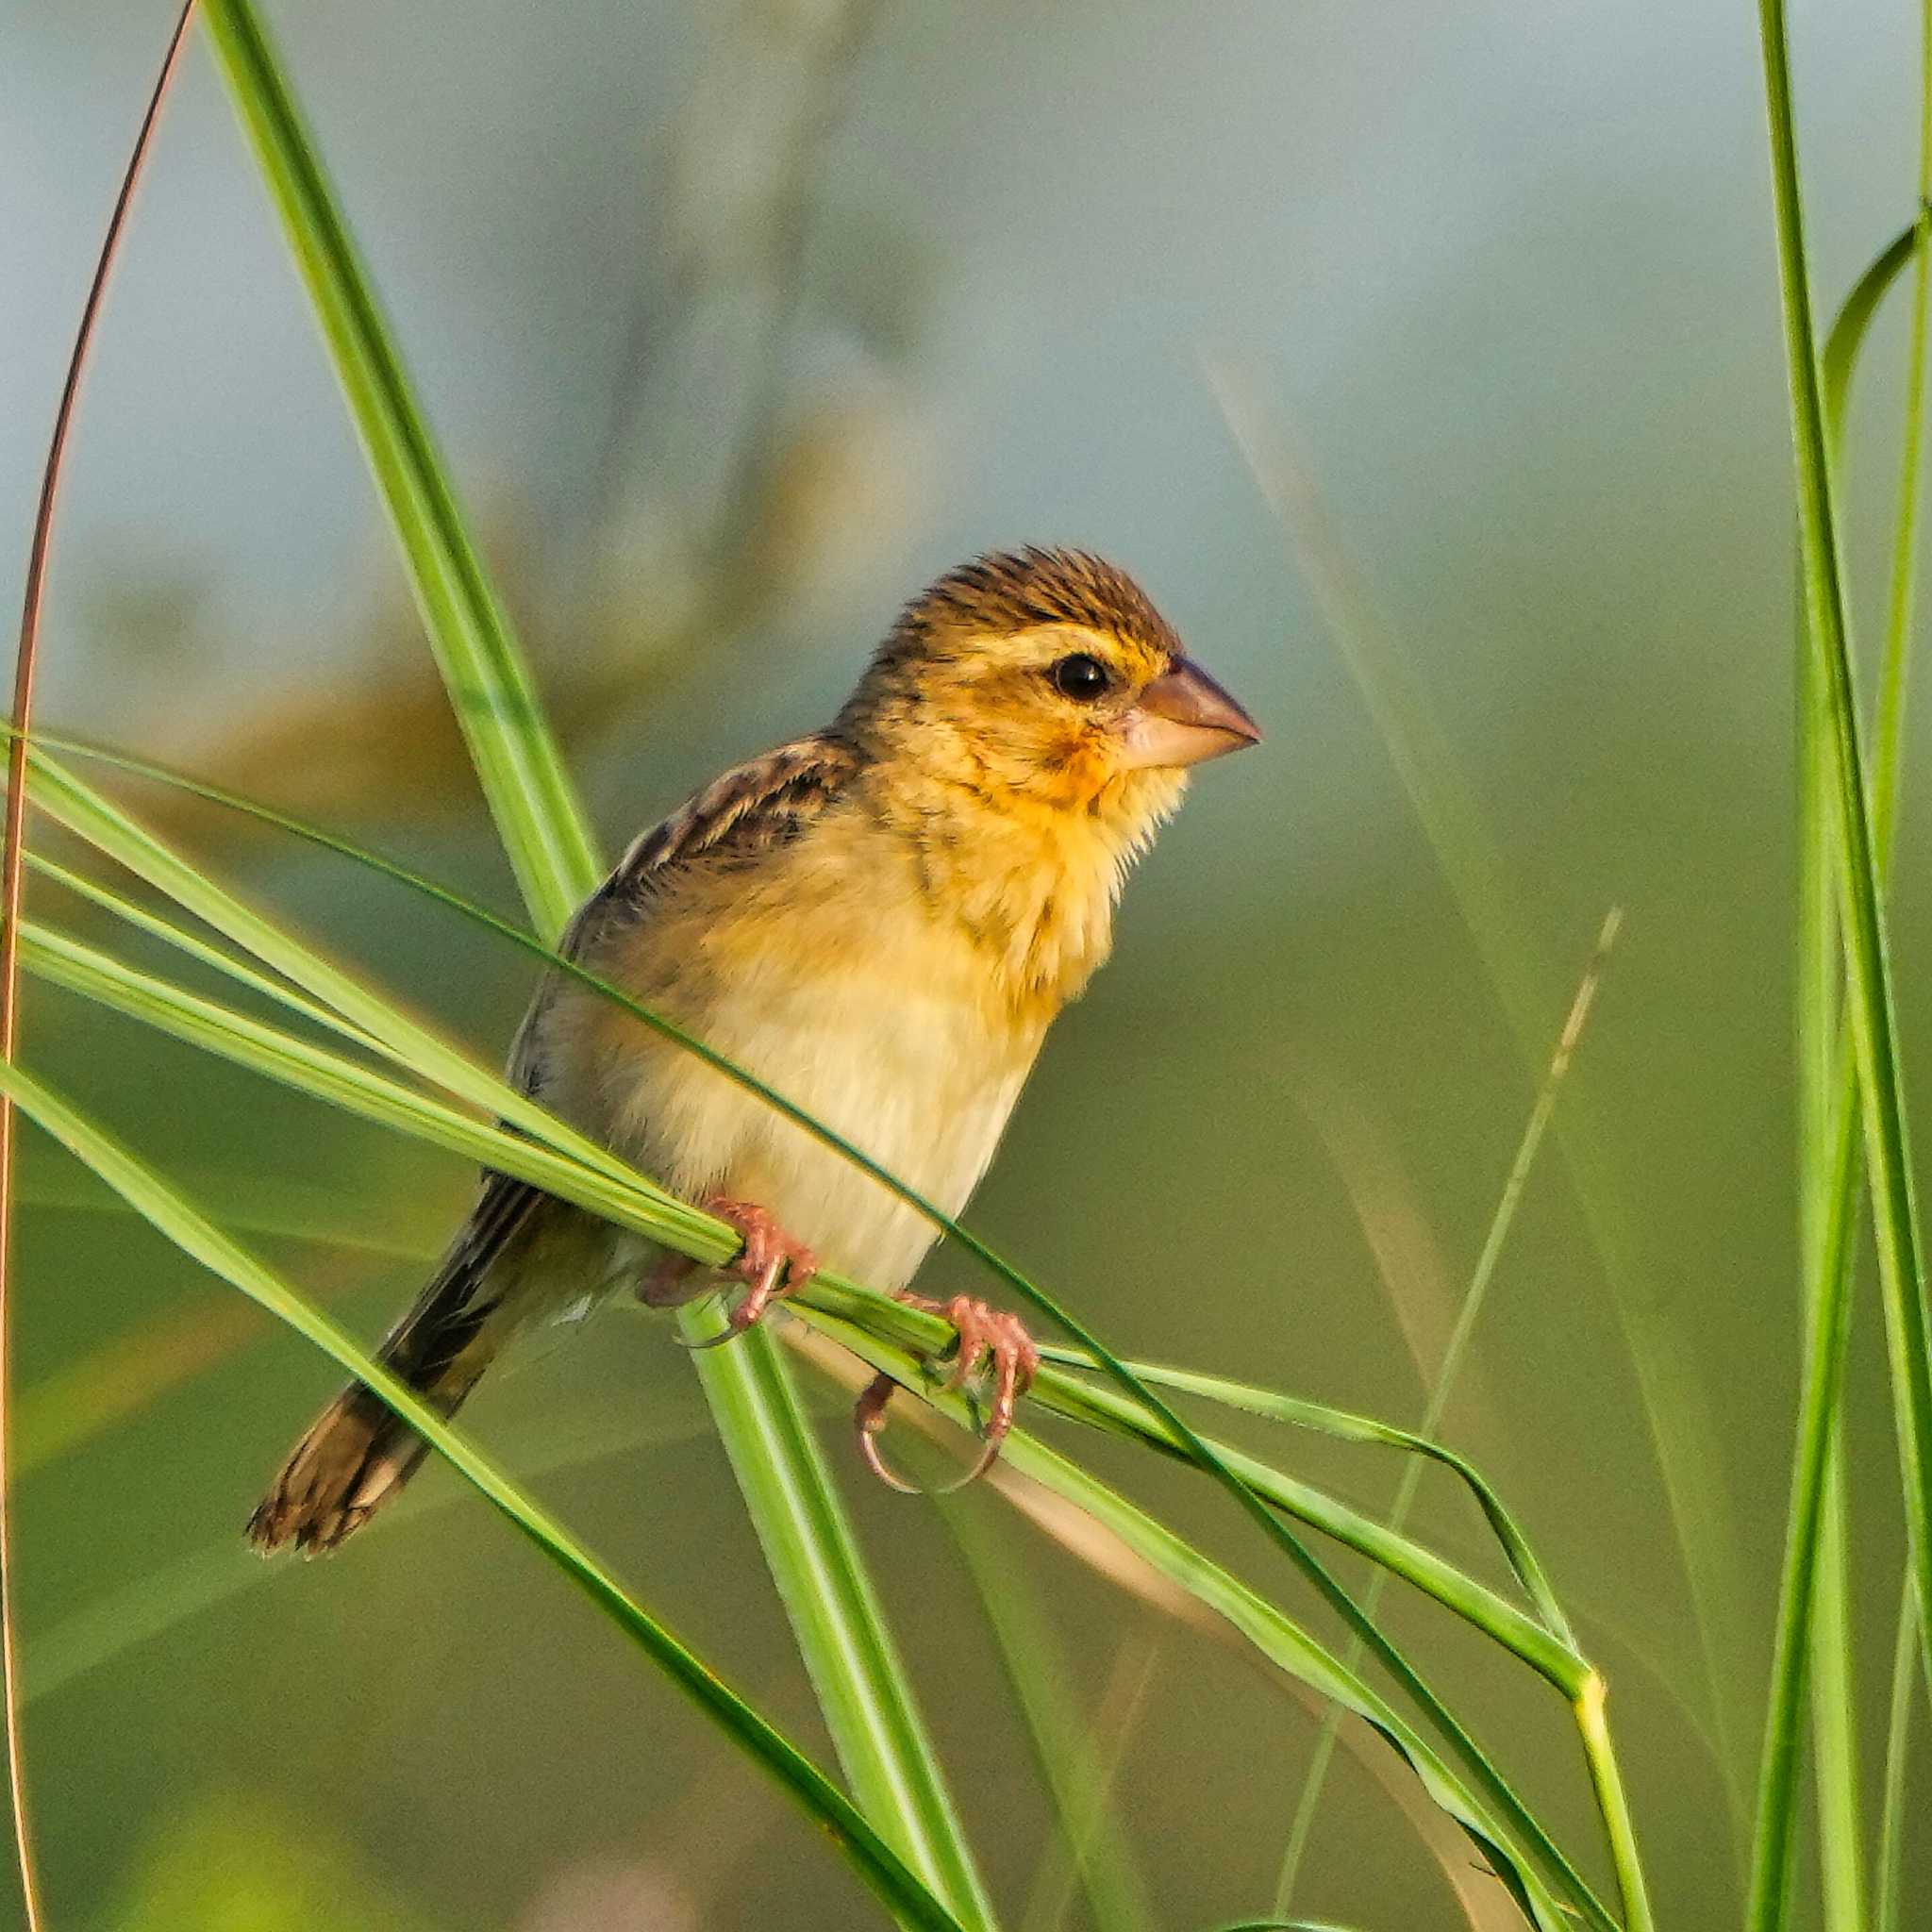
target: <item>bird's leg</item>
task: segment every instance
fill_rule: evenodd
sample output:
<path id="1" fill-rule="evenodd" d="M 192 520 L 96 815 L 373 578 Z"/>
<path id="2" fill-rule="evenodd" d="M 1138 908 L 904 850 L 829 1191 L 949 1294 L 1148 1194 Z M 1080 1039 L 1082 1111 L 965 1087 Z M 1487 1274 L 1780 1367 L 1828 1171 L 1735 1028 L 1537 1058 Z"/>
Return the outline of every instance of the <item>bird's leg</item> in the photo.
<path id="1" fill-rule="evenodd" d="M 721 1197 L 708 1197 L 701 1204 L 705 1209 L 734 1227 L 743 1240 L 740 1252 L 719 1271 L 736 1275 L 747 1284 L 747 1291 L 731 1311 L 724 1331 L 693 1347 L 710 1347 L 742 1333 L 758 1321 L 773 1299 L 804 1284 L 817 1272 L 814 1251 L 787 1233 L 768 1211 L 757 1204 Z M 659 1263 L 639 1287 L 640 1298 L 653 1306 L 672 1306 L 691 1297 L 677 1289 L 699 1265 L 678 1256 Z"/>
<path id="2" fill-rule="evenodd" d="M 983 1375 L 991 1385 L 991 1400 L 981 1432 L 983 1449 L 974 1467 L 949 1489 L 962 1488 L 985 1474 L 995 1461 L 1012 1423 L 1017 1400 L 1031 1385 L 1040 1368 L 1040 1352 L 1018 1317 L 964 1294 L 942 1302 L 901 1291 L 893 1298 L 951 1322 L 957 1332 L 952 1366 L 944 1386 L 958 1390 Z M 896 1384 L 882 1373 L 865 1390 L 854 1413 L 861 1456 L 877 1478 L 902 1492 L 918 1493 L 917 1488 L 892 1473 L 883 1461 L 876 1441 L 885 1428 L 887 1406 Z"/>

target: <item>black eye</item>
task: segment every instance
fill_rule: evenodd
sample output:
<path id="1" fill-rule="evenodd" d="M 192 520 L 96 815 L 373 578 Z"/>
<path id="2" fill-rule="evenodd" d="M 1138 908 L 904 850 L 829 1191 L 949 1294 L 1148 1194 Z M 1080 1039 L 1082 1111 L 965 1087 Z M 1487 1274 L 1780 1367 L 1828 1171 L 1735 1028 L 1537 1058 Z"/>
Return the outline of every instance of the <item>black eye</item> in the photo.
<path id="1" fill-rule="evenodd" d="M 1079 702 L 1091 702 L 1106 692 L 1112 681 L 1107 667 L 1090 654 L 1076 653 L 1058 659 L 1049 669 L 1049 675 L 1056 689 L 1065 697 Z"/>

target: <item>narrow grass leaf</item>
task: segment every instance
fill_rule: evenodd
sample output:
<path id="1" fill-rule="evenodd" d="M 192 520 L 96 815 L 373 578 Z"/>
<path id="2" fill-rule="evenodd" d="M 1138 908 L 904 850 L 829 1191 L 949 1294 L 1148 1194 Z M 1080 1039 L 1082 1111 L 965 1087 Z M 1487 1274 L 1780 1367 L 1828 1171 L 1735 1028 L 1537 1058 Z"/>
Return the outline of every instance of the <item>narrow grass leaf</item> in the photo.
<path id="1" fill-rule="evenodd" d="M 0 1064 L 0 1080 L 16 1104 L 178 1247 L 285 1322 L 373 1390 L 612 1619 L 723 1731 L 823 1826 L 860 1876 L 902 1922 L 936 1932 L 961 1932 L 959 1923 L 917 1877 L 843 1792 L 699 1657 L 621 1588 L 575 1540 L 434 1411 L 264 1264 L 224 1234 L 144 1163 L 40 1081 L 16 1067 Z"/>
<path id="2" fill-rule="evenodd" d="M 1834 758 L 1829 691 L 1807 625 L 1798 636 L 1797 1116 L 1807 1355 L 1759 1798 L 1758 1909 L 1769 1909 L 1776 1860 L 1789 1865 L 1790 1823 L 1795 1807 L 1800 1702 L 1808 1674 L 1824 1910 L 1827 1932 L 1862 1932 L 1866 1924 L 1850 1600 L 1848 1516 L 1840 1413 L 1843 1356 L 1851 1317 L 1859 1176 L 1857 1075 L 1849 1042 L 1840 1042 L 1840 933 L 1834 908 L 1839 846 L 1832 820 Z M 1871 324 L 1902 269 L 1919 252 L 1923 230 L 1915 222 L 1874 258 L 1840 309 L 1821 355 L 1819 379 L 1827 461 L 1842 466 L 1852 384 Z M 1896 747 L 1905 685 L 1902 657 L 1890 652 L 1877 727 L 1881 744 Z M 1875 826 L 1890 825 L 1898 764 L 1887 757 L 1873 808 Z M 1887 863 L 1889 836 L 1878 832 L 1876 858 L 1881 875 Z"/>
<path id="3" fill-rule="evenodd" d="M 234 953 L 208 943 L 192 933 L 91 878 L 37 853 L 27 853 L 28 867 L 81 899 L 219 973 L 267 1000 L 284 1007 L 319 1027 L 342 1036 L 370 1050 L 381 1052 L 380 1045 L 360 1027 L 280 978 L 258 971 Z"/>
<path id="4" fill-rule="evenodd" d="M 253 8 L 239 0 L 205 0 L 204 14 L 221 72 L 275 200 L 415 590 L 427 635 L 518 882 L 541 928 L 555 935 L 596 879 L 597 866 L 576 793 L 549 733 L 535 726 L 540 704 L 521 651 L 471 539 L 457 494 L 416 399 L 287 81 Z"/>
<path id="5" fill-rule="evenodd" d="M 1438 1463 L 1455 1474 L 1466 1487 L 1498 1541 L 1511 1571 L 1547 1629 L 1574 1650 L 1574 1633 L 1539 1559 L 1489 1481 L 1461 1454 L 1420 1435 L 1379 1421 L 1224 1377 L 1137 1359 L 1129 1365 L 1142 1381 L 1344 1441 L 1395 1448 Z M 1047 1362 L 1091 1371 L 1097 1366 L 1079 1352 L 1048 1345 L 1041 1352 Z"/>
<path id="6" fill-rule="evenodd" d="M 657 1197 L 405 1087 L 386 1074 L 125 964 L 76 941 L 30 922 L 23 930 L 23 960 L 35 974 L 329 1105 L 524 1179 L 607 1219 L 712 1264 L 728 1257 L 735 1238 L 722 1224 L 712 1239 L 693 1238 L 677 1218 L 665 1215 Z M 1574 1698 L 1589 1669 L 1566 1643 L 1441 1557 L 1309 1487 L 1217 1443 L 1214 1451 L 1264 1498 L 1393 1571 L 1507 1646 Z M 1180 1455 L 1180 1444 L 1121 1395 L 1048 1373 L 1037 1391 L 1043 1407 Z M 944 1324 L 830 1275 L 800 1291 L 803 1299 L 876 1322 L 887 1309 L 900 1333 L 912 1328 L 937 1349 L 949 1332 Z M 798 1614 L 814 1616 L 820 1593 L 814 1591 Z M 836 1548 L 836 1528 L 820 1525 L 827 1548 Z"/>
<path id="7" fill-rule="evenodd" d="M 1532 1924 L 1550 1929 L 1569 1922 L 1529 1857 L 1509 1835 L 1524 1828 L 1521 1803 L 1505 1784 L 1479 1796 L 1396 1709 L 1285 1613 L 1208 1558 L 1191 1543 L 1028 1432 L 1015 1428 L 1002 1452 L 1012 1467 L 1076 1506 L 1115 1534 L 1127 1548 L 1219 1615 L 1280 1669 L 1368 1721 L 1409 1764 L 1433 1800 L 1468 1833 Z M 961 1394 L 936 1384 L 923 1359 L 880 1341 L 857 1325 L 813 1309 L 809 1319 L 876 1369 L 883 1370 L 961 1425 L 971 1424 L 972 1406 Z M 1564 1880 L 1564 1891 L 1584 1920 L 1603 1932 L 1614 1932 L 1615 1922 L 1579 1881 Z"/>
<path id="8" fill-rule="evenodd" d="M 1908 1835 L 1908 1775 L 1913 1713 L 1924 1678 L 1918 1628 L 1918 1604 L 1912 1575 L 1907 1571 L 1898 1609 L 1890 1675 L 1886 1748 L 1881 1793 L 1881 1826 L 1875 1853 L 1873 1892 L 1874 1903 L 1874 1932 L 1901 1932 L 1905 1857 Z"/>
<path id="9" fill-rule="evenodd" d="M 507 1112 L 513 1095 L 504 1081 L 459 1056 L 453 1070 L 443 1058 L 451 1050 L 387 1006 L 383 1000 L 215 888 L 63 767 L 50 766 L 58 783 L 48 808 L 108 853 L 269 958 L 291 976 L 341 1005 L 405 1064 L 427 1043 L 431 1058 L 421 1071 L 496 1111 Z M 460 896 L 335 838 L 190 780 L 179 781 L 201 793 L 294 829 L 416 890 L 533 952 L 746 1087 L 887 1187 L 1070 1331 L 1085 1337 L 1085 1329 L 982 1241 L 860 1150 L 731 1062 L 609 984 Z M 1154 1425 L 1141 1434 L 1172 1449 L 1177 1444 L 1241 1491 L 1241 1479 L 1164 1405 L 1156 1400 L 1133 1368 L 1108 1355 L 1089 1337 L 1086 1352 L 1067 1357 L 1120 1382 Z M 724 1224 L 662 1195 L 650 1232 L 707 1261 L 728 1252 L 735 1238 Z M 1307 1424 L 1421 1449 L 1419 1440 L 1364 1418 L 1340 1419 L 1334 1411 L 1250 1389 L 1239 1399 Z M 1095 1404 L 1095 1391 L 1045 1378 L 1039 1392 L 1055 1391 L 1066 1411 L 1121 1427 L 1127 1415 L 1118 1403 Z M 1555 1599 L 1493 1494 L 1477 1481 L 1478 1495 L 1507 1545 L 1547 1604 Z M 573 1141 L 567 1151 L 581 1159 L 591 1150 L 622 1189 L 652 1186 L 594 1143 Z M 950 1332 L 932 1318 L 895 1305 L 891 1318 L 942 1343 Z M 103 756 L 168 782 L 177 777 L 164 769 L 70 743 L 67 748 Z M 1174 1386 L 1232 1392 L 1241 1387 L 1209 1376 Z M 1373 1543 L 1380 1529 L 1357 1517 L 1349 1534 Z M 879 1299 L 823 1276 L 828 1298 L 848 1292 Z M 558 1184 L 570 1199 L 581 1199 L 581 1178 Z M 1460 1460 L 1428 1444 L 1426 1451 L 1472 1474 Z M 703 1240 L 693 1248 L 679 1231 L 679 1218 Z M 614 1219 L 641 1212 L 634 1201 L 610 1210 Z M 1566 1673 L 1582 1667 L 1573 1660 L 1551 1665 Z M 1557 1653 L 1536 1643 L 1538 1654 L 1552 1659 Z M 550 1118 L 524 1104 L 534 1120 Z M 1419 1574 L 1430 1564 L 1407 1562 Z"/>
<path id="10" fill-rule="evenodd" d="M 1851 659 L 1849 616 L 1836 505 L 1836 482 L 1813 320 L 1792 104 L 1787 24 L 1782 0 L 1760 0 L 1759 9 L 1779 268 L 1796 461 L 1802 582 L 1830 764 L 1835 873 L 1857 1100 L 1866 1146 L 1909 1540 L 1922 1607 L 1932 1600 L 1932 1379 L 1921 1244 L 1896 1034 L 1883 900 Z M 1780 1666 L 1766 1741 L 1749 1918 L 1753 1932 L 1773 1932 L 1787 1922 L 1793 1813 L 1795 1701 L 1783 1689 L 1802 1674 L 1790 1651 L 1807 1642 L 1813 1553 L 1789 1550 L 1779 1635 Z M 1794 1481 L 1792 1544 L 1805 1541 L 1803 1518 L 1822 1507 L 1805 1496 L 1809 1463 L 1825 1466 L 1836 1391 L 1832 1371 L 1819 1359 L 1835 1342 L 1820 1307 L 1830 1296 L 1828 1277 L 1812 1302 L 1799 1472 Z M 1850 1220 L 1832 1203 L 1831 1221 Z"/>

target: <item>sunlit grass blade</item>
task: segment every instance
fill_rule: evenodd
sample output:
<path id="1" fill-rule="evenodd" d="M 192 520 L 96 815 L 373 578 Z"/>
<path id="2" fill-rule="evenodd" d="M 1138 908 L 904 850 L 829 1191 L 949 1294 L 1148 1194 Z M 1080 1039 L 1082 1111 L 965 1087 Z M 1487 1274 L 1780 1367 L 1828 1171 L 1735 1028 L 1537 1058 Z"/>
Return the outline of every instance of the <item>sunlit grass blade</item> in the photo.
<path id="1" fill-rule="evenodd" d="M 533 680 L 470 537 L 461 508 L 285 80 L 252 8 L 236 0 L 204 0 L 204 15 L 224 77 L 274 196 L 415 590 L 428 638 L 521 889 L 541 929 L 554 937 L 595 881 L 598 869 L 579 799 L 550 735 L 535 725 L 541 710 Z"/>
<path id="2" fill-rule="evenodd" d="M 525 1179 L 608 1220 L 712 1263 L 728 1256 L 735 1237 L 720 1224 L 711 1240 L 695 1239 L 676 1218 L 664 1215 L 656 1197 L 404 1086 L 384 1074 L 221 1005 L 32 923 L 23 930 L 23 958 L 32 973 L 329 1105 Z M 1261 1496 L 1400 1574 L 1512 1650 L 1574 1699 L 1589 1668 L 1563 1641 L 1436 1555 L 1335 1500 L 1217 1443 L 1213 1451 Z M 1115 1392 L 1048 1373 L 1038 1390 L 1043 1406 L 1180 1455 L 1177 1440 Z M 836 1309 L 920 1333 L 937 1349 L 949 1332 L 937 1319 L 896 1305 L 830 1274 L 799 1292 L 808 1305 L 829 1301 Z"/>
<path id="3" fill-rule="evenodd" d="M 1546 1928 L 1569 1922 L 1513 1835 L 1527 1833 L 1542 1857 L 1552 1849 L 1514 1791 L 1491 1767 L 1478 1790 L 1464 1780 L 1396 1709 L 1283 1612 L 1206 1557 L 1199 1549 L 1035 1437 L 1016 1427 L 1002 1453 L 1012 1467 L 1081 1508 L 1118 1537 L 1126 1547 L 1229 1623 L 1276 1666 L 1367 1720 L 1407 1760 L 1433 1800 L 1474 1839 L 1495 1873 L 1534 1924 Z M 961 1425 L 970 1424 L 972 1407 L 964 1396 L 935 1384 L 923 1360 L 844 1321 L 812 1308 L 808 1318 L 874 1367 L 883 1370 Z M 1612 1932 L 1616 1923 L 1560 1858 L 1564 1897 L 1598 1932 Z M 1390 1661 L 1385 1639 L 1381 1661 Z"/>
<path id="4" fill-rule="evenodd" d="M 1269 1513 L 1268 1503 L 1244 1485 L 1241 1475 L 1218 1456 L 1216 1449 L 1188 1427 L 1170 1407 L 1155 1399 L 1128 1365 L 1105 1352 L 1086 1329 L 975 1237 L 950 1221 L 925 1200 L 863 1154 L 824 1128 L 780 1096 L 771 1094 L 744 1073 L 572 962 L 559 961 L 529 935 L 518 932 L 486 911 L 387 862 L 359 852 L 341 840 L 299 825 L 237 798 L 141 761 L 90 750 L 90 755 L 97 755 L 168 782 L 175 782 L 236 808 L 281 823 L 348 857 L 375 866 L 392 878 L 431 894 L 444 904 L 541 955 L 619 1003 L 643 1022 L 677 1040 L 726 1075 L 764 1093 L 776 1108 L 851 1158 L 947 1231 L 963 1247 L 1067 1330 L 1088 1341 L 1092 1367 L 1108 1374 L 1127 1391 L 1153 1424 L 1146 1436 L 1172 1449 L 1177 1442 L 1193 1460 L 1237 1492 L 1241 1503 L 1338 1612 L 1398 1678 L 1465 1762 L 1505 1807 L 1518 1807 L 1523 1828 L 1554 1870 L 1563 1874 L 1566 1886 L 1601 1914 L 1587 1888 L 1554 1841 L 1512 1792 L 1465 1728 L 1373 1624 L 1293 1536 Z M 1593 1788 L 1611 1794 L 1621 1790 L 1612 1758 L 1608 1758 L 1608 1739 L 1600 1727 L 1583 1732 L 1592 1755 Z M 809 1297 L 836 1297 L 841 1286 L 824 1275 L 807 1291 Z M 1543 1640 L 1531 1629 L 1526 1655 L 1551 1661 L 1558 1652 L 1544 1650 Z M 895 1307 L 884 1320 L 921 1321 L 927 1319 Z M 1091 1409 L 1091 1393 L 1074 1391 L 1074 1401 Z M 79 782 L 63 771 L 62 783 L 71 793 Z M 118 815 L 112 823 L 125 836 L 125 815 Z M 1051 1398 L 1043 1385 L 1036 1393 L 1043 1403 Z M 1582 1700 L 1572 1704 L 1581 1724 Z M 1509 1630 L 1512 1622 L 1507 1615 L 1497 1629 Z M 93 816 L 102 817 L 107 808 L 97 802 Z M 742 1350 L 726 1351 L 726 1360 L 735 1359 Z M 943 1330 L 935 1327 L 936 1338 L 943 1341 Z M 366 1004 L 358 1012 L 367 1018 Z M 1300 1497 L 1289 1496 L 1290 1507 Z"/>
<path id="5" fill-rule="evenodd" d="M 244 958 L 204 941 L 192 933 L 91 878 L 37 853 L 27 853 L 28 868 L 125 924 L 157 939 L 270 1001 L 287 1008 L 315 1025 L 340 1035 L 378 1053 L 381 1044 L 348 1019 L 280 979 L 257 970 Z"/>
<path id="6" fill-rule="evenodd" d="M 22 960 L 40 976 L 331 1105 L 527 1180 L 604 1217 L 713 1263 L 728 1258 L 737 1239 L 722 1223 L 706 1229 L 665 1210 L 660 1197 L 641 1179 L 629 1181 L 461 1112 L 349 1058 L 197 995 L 30 921 L 22 930 Z"/>
<path id="7" fill-rule="evenodd" d="M 1851 660 L 1850 625 L 1836 503 L 1837 485 L 1811 304 L 1784 8 L 1780 0 L 1760 0 L 1759 12 L 1797 481 L 1802 583 L 1823 741 L 1828 746 L 1832 851 L 1858 1113 L 1862 1122 L 1889 1347 L 1908 1538 L 1922 1607 L 1932 1600 L 1932 1378 L 1920 1236 L 1900 1072 L 1881 881 Z M 1843 1317 L 1830 1321 L 1831 1275 L 1821 1271 L 1807 1323 L 1807 1370 L 1771 1719 L 1768 1723 L 1749 1920 L 1754 1932 L 1770 1932 L 1786 1922 L 1793 1815 L 1796 1648 L 1807 1643 L 1811 1584 L 1806 1519 L 1820 1508 L 1805 1490 L 1822 1490 L 1836 1393 L 1835 1371 L 1822 1357 L 1837 1348 Z M 1840 1200 L 1827 1204 L 1826 1227 L 1850 1219 Z"/>
<path id="8" fill-rule="evenodd" d="M 601 1608 L 706 1715 L 823 1826 L 859 1875 L 903 1923 L 939 1932 L 960 1932 L 959 1923 L 918 1878 L 856 1807 L 817 1767 L 724 1682 L 716 1673 L 624 1591 L 575 1541 L 445 1422 L 260 1261 L 225 1235 L 142 1162 L 39 1081 L 16 1067 L 0 1065 L 0 1080 L 21 1109 L 120 1193 L 171 1241 L 282 1320 L 376 1392 Z"/>

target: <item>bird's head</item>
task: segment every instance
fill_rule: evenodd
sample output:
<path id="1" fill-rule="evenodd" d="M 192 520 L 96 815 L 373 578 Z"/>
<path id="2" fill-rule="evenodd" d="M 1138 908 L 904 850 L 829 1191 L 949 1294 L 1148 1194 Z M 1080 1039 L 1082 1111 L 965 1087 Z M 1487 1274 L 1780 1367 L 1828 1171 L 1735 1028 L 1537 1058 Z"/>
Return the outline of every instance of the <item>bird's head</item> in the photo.
<path id="1" fill-rule="evenodd" d="M 871 753 L 945 785 L 964 786 L 990 805 L 1015 811 L 1065 809 L 1119 818 L 1130 836 L 1151 826 L 1178 802 L 1188 767 L 1258 741 L 1259 732 L 1242 707 L 1187 656 L 1178 638 L 1129 576 L 1087 552 L 1030 549 L 983 557 L 943 576 L 907 607 L 840 719 L 841 731 Z"/>

